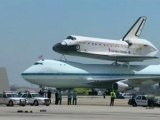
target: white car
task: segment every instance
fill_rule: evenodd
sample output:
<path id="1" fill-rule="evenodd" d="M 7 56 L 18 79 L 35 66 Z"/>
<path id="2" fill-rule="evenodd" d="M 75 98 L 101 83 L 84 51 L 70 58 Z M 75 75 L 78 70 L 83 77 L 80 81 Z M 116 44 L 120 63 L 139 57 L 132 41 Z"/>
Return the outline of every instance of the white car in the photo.
<path id="1" fill-rule="evenodd" d="M 22 93 L 21 92 L 20 97 L 23 98 L 27 99 L 27 102 L 28 104 L 37 106 L 40 105 L 44 105 L 49 106 L 51 104 L 51 100 L 47 98 L 43 97 L 41 97 L 40 98 L 39 93 L 33 92 L 24 92 L 26 93 Z"/>
<path id="2" fill-rule="evenodd" d="M 137 95 L 135 98 L 129 99 L 128 104 L 134 106 L 158 106 L 158 100 L 153 97 L 151 97 L 144 95 Z"/>
<path id="3" fill-rule="evenodd" d="M 22 98 L 18 97 L 18 96 L 15 92 L 9 91 L 11 92 L 6 92 L 0 93 L 0 104 L 4 104 L 8 106 L 12 106 L 17 105 L 25 106 L 27 102 L 25 98 Z"/>
<path id="4" fill-rule="evenodd" d="M 133 96 L 133 94 L 129 93 L 121 93 L 121 96 L 125 97 L 123 98 L 126 99 L 131 99 Z"/>

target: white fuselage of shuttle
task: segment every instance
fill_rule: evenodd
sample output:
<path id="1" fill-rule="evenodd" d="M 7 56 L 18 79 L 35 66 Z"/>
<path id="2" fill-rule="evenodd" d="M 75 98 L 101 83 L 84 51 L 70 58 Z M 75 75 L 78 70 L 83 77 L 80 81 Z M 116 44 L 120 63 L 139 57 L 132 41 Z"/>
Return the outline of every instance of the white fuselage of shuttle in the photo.
<path id="1" fill-rule="evenodd" d="M 73 35 L 68 36 L 66 39 L 57 44 L 53 46 L 53 50 L 59 53 L 69 55 L 86 57 L 91 58 L 106 60 L 124 62 L 128 62 L 143 61 L 145 60 L 157 58 L 156 55 L 158 53 L 158 49 L 150 42 L 148 40 L 142 39 L 139 37 L 142 31 L 142 29 L 146 20 L 146 17 L 140 17 L 136 22 L 130 29 L 123 38 L 119 40 L 105 39 L 89 37 Z"/>

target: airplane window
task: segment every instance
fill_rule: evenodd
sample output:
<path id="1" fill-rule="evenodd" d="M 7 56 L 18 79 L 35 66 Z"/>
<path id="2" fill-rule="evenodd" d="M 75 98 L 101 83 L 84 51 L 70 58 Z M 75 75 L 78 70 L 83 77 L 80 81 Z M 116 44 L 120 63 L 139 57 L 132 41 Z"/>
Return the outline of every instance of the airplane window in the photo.
<path id="1" fill-rule="evenodd" d="M 69 36 L 65 39 L 76 40 L 76 38 L 71 36 Z"/>
<path id="2" fill-rule="evenodd" d="M 43 63 L 39 62 L 35 62 L 34 65 L 43 65 Z"/>

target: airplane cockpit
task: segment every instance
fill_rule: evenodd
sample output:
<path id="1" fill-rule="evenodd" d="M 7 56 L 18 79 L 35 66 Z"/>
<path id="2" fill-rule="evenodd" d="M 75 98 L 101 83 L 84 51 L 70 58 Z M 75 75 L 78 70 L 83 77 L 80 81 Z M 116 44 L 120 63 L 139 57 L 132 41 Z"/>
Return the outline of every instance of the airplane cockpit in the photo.
<path id="1" fill-rule="evenodd" d="M 65 38 L 68 40 L 76 40 L 76 38 L 72 36 L 69 36 Z"/>

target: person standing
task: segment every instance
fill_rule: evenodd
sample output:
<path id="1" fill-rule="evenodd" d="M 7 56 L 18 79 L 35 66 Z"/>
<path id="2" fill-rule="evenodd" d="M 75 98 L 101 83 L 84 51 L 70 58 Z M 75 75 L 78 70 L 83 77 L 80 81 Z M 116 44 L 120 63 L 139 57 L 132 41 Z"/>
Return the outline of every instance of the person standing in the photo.
<path id="1" fill-rule="evenodd" d="M 51 101 L 51 93 L 52 95 L 50 88 L 47 92 L 47 96 Z"/>
<path id="2" fill-rule="evenodd" d="M 106 91 L 104 91 L 103 93 L 103 97 L 105 100 L 106 96 Z"/>
<path id="3" fill-rule="evenodd" d="M 114 106 L 114 101 L 116 97 L 116 94 L 114 90 L 112 90 L 110 94 L 111 96 L 110 106 Z"/>
<path id="4" fill-rule="evenodd" d="M 47 92 L 47 96 L 49 100 L 50 104 L 51 102 L 51 93 L 52 95 L 50 88 Z"/>
<path id="5" fill-rule="evenodd" d="M 68 91 L 68 96 L 67 94 L 68 98 L 68 105 L 71 105 L 72 96 L 70 91 Z"/>
<path id="6" fill-rule="evenodd" d="M 55 105 L 58 105 L 58 91 L 56 89 L 55 96 Z"/>
<path id="7" fill-rule="evenodd" d="M 62 99 L 62 94 L 60 90 L 58 93 L 58 104 L 61 105 Z"/>
<path id="8" fill-rule="evenodd" d="M 43 97 L 43 91 L 40 89 L 39 93 L 40 97 Z"/>
<path id="9" fill-rule="evenodd" d="M 73 103 L 72 101 L 73 105 L 77 105 L 77 94 L 74 90 L 73 95 Z"/>

